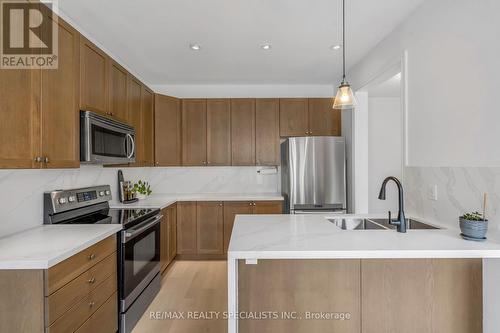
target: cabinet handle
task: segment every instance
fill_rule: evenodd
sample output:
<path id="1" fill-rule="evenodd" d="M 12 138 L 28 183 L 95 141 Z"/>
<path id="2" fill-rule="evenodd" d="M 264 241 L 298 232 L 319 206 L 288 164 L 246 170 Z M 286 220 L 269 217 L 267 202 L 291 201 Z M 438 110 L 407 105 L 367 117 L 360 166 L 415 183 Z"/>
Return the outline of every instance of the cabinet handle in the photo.
<path id="1" fill-rule="evenodd" d="M 222 207 L 224 205 L 222 203 L 218 203 L 220 204 L 218 205 Z"/>
<path id="2" fill-rule="evenodd" d="M 93 277 L 87 281 L 89 284 L 94 284 L 96 280 L 95 277 Z"/>
<path id="3" fill-rule="evenodd" d="M 92 255 L 91 253 L 88 257 L 89 260 L 91 260 L 95 259 L 96 255 L 92 253 Z"/>
<path id="4" fill-rule="evenodd" d="M 49 163 L 49 158 L 47 157 L 44 158 L 44 163 Z"/>
<path id="5" fill-rule="evenodd" d="M 38 156 L 36 156 L 34 160 L 35 162 L 40 163 L 42 162 L 42 157 Z"/>
<path id="6" fill-rule="evenodd" d="M 94 303 L 96 302 L 92 301 L 90 302 L 89 303 L 89 307 L 92 307 L 96 304 Z"/>

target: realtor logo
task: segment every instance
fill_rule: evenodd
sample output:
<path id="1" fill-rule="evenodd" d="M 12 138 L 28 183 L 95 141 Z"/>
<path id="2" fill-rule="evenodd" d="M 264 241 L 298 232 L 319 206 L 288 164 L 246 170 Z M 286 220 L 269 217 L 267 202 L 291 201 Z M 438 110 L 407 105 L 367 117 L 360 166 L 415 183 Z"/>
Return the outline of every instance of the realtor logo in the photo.
<path id="1" fill-rule="evenodd" d="M 27 0 L 0 0 L 1 38 L 1 57 L 0 68 L 5 69 L 57 69 L 58 34 L 57 15 L 53 14 L 53 2 L 30 2 Z"/>

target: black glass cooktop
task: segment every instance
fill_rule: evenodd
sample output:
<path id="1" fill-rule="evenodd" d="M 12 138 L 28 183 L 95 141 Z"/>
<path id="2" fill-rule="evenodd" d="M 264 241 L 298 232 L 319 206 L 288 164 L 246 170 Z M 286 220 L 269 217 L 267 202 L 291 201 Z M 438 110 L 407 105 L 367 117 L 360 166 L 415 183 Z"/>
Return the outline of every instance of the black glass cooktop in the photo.
<path id="1" fill-rule="evenodd" d="M 68 224 L 122 224 L 124 227 L 139 223 L 159 213 L 159 209 L 112 209 L 107 208 L 67 220 L 61 223 Z"/>

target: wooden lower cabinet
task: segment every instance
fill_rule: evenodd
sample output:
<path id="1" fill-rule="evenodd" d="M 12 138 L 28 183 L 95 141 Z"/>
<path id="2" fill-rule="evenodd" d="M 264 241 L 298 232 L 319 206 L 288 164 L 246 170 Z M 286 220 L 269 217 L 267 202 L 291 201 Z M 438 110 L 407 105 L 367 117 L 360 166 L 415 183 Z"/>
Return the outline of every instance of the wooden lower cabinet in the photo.
<path id="1" fill-rule="evenodd" d="M 223 254 L 223 202 L 198 202 L 196 210 L 197 212 L 197 254 Z"/>
<path id="2" fill-rule="evenodd" d="M 229 245 L 230 238 L 234 224 L 234 220 L 236 215 L 244 215 L 253 214 L 253 207 L 252 202 L 225 202 L 224 205 L 224 253 L 228 253 L 227 252 Z"/>
<path id="3" fill-rule="evenodd" d="M 117 296 L 116 239 L 113 235 L 46 270 L 0 270 L 0 286 L 2 293 L 0 300 L 0 332 L 43 332 L 47 333 L 58 332 L 91 332 L 114 333 L 118 328 Z"/>
<path id="4" fill-rule="evenodd" d="M 362 260 L 362 321 L 363 333 L 397 333 L 401 332 L 410 333 L 432 332 L 441 333 L 482 333 L 482 259 L 388 259 L 386 260 Z"/>
<path id="5" fill-rule="evenodd" d="M 163 217 L 161 222 L 160 239 L 161 237 L 160 248 L 160 262 L 161 272 L 163 273 L 168 266 L 174 259 L 176 255 L 177 250 L 176 245 L 176 223 L 177 219 L 176 204 L 175 204 L 161 210 Z"/>
<path id="6" fill-rule="evenodd" d="M 254 202 L 253 208 L 253 214 L 282 214 L 283 212 L 283 205 L 281 201 L 256 201 L 258 202 Z"/>
<path id="7" fill-rule="evenodd" d="M 189 255 L 196 254 L 197 244 L 197 224 L 196 217 L 197 219 L 196 208 L 196 202 L 177 202 L 177 253 L 181 255 Z"/>

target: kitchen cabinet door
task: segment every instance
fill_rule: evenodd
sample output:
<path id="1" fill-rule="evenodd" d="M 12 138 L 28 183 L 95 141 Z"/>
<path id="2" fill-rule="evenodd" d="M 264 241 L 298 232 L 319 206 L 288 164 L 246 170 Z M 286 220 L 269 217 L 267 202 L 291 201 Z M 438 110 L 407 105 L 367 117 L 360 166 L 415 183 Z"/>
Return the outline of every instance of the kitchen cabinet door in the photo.
<path id="1" fill-rule="evenodd" d="M 232 165 L 255 165 L 255 99 L 233 99 L 231 102 L 231 129 Z"/>
<path id="2" fill-rule="evenodd" d="M 292 98 L 290 99 L 280 99 L 280 136 L 283 137 L 305 136 L 309 134 L 308 114 L 308 100 L 304 98 Z"/>
<path id="3" fill-rule="evenodd" d="M 196 202 L 177 202 L 177 254 L 197 254 L 197 206 Z"/>
<path id="4" fill-rule="evenodd" d="M 40 125 L 39 121 L 40 115 L 40 70 L 32 70 L 0 69 L 0 168 L 39 168 L 42 166 L 41 162 L 36 162 L 35 159 L 41 156 L 41 148 L 39 140 L 40 134 Z"/>
<path id="5" fill-rule="evenodd" d="M 256 123 L 255 127 L 256 131 L 255 137 L 256 143 L 256 165 L 265 165 L 276 166 L 280 164 L 280 148 L 279 125 L 279 99 L 256 99 Z"/>
<path id="6" fill-rule="evenodd" d="M 253 207 L 252 202 L 224 202 L 224 254 L 227 253 L 228 248 L 231 235 L 234 224 L 234 220 L 236 215 L 244 215 L 253 214 Z"/>
<path id="7" fill-rule="evenodd" d="M 108 116 L 108 102 L 109 58 L 104 52 L 81 35 L 80 40 L 80 78 L 81 82 L 80 87 L 80 108 L 83 110 L 93 111 Z"/>
<path id="8" fill-rule="evenodd" d="M 154 93 L 142 84 L 142 102 L 141 106 L 142 118 L 143 149 L 143 155 L 144 157 L 142 165 L 147 166 L 154 166 Z"/>
<path id="9" fill-rule="evenodd" d="M 256 214 L 282 214 L 283 212 L 282 202 L 280 201 L 258 201 L 254 203 L 253 209 L 253 213 Z"/>
<path id="10" fill-rule="evenodd" d="M 197 254 L 223 254 L 223 202 L 197 202 Z"/>
<path id="11" fill-rule="evenodd" d="M 341 136 L 341 110 L 332 110 L 333 98 L 311 98 L 309 101 L 309 135 L 318 136 Z"/>
<path id="12" fill-rule="evenodd" d="M 207 102 L 207 165 L 224 165 L 226 166 L 231 164 L 231 122 L 230 99 L 209 99 Z"/>
<path id="13" fill-rule="evenodd" d="M 155 166 L 181 166 L 181 117 L 180 100 L 176 98 L 157 94 L 156 93 L 155 98 Z"/>
<path id="14" fill-rule="evenodd" d="M 168 261 L 170 256 L 169 252 L 170 246 L 169 241 L 170 243 L 170 225 L 171 223 L 168 208 L 164 208 L 162 212 L 163 217 L 160 223 L 160 273 L 164 271 L 168 265 L 169 261 Z"/>
<path id="15" fill-rule="evenodd" d="M 112 118 L 122 122 L 128 122 L 127 96 L 128 88 L 128 72 L 122 67 L 114 61 L 111 60 L 109 78 L 110 76 L 109 85 L 109 114 Z"/>
<path id="16" fill-rule="evenodd" d="M 168 263 L 167 265 L 171 263 L 175 258 L 177 254 L 177 238 L 176 240 L 177 234 L 177 205 L 175 204 L 173 205 L 168 207 L 167 212 L 168 213 L 169 225 L 170 229 L 169 230 L 169 241 L 168 239 L 169 248 L 168 252 L 169 254 Z"/>
<path id="17" fill-rule="evenodd" d="M 186 166 L 195 166 L 206 165 L 207 161 L 207 144 L 206 146 L 207 132 L 206 101 L 205 99 L 186 99 L 182 101 L 182 164 Z"/>
<path id="18" fill-rule="evenodd" d="M 79 33 L 59 17 L 58 22 L 58 69 L 41 70 L 41 136 L 43 167 L 48 168 L 78 168 L 80 164 L 79 105 Z"/>
<path id="19" fill-rule="evenodd" d="M 129 75 L 128 86 L 128 103 L 129 121 L 131 125 L 135 128 L 135 157 L 136 161 L 132 166 L 142 166 L 145 160 L 144 155 L 143 125 L 142 108 L 142 86 L 141 82 L 134 78 Z"/>
<path id="20" fill-rule="evenodd" d="M 483 315 L 482 306 L 482 259 L 374 259 L 361 261 L 362 319 L 362 333 L 371 333 L 402 332 L 409 333 L 432 332 L 449 333 L 483 333 L 482 320 Z"/>

